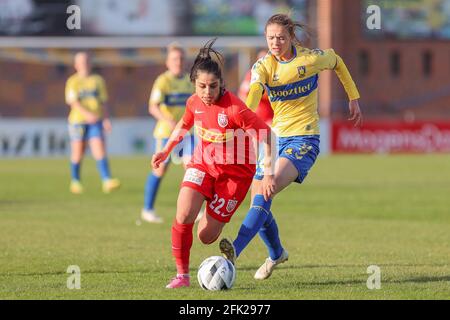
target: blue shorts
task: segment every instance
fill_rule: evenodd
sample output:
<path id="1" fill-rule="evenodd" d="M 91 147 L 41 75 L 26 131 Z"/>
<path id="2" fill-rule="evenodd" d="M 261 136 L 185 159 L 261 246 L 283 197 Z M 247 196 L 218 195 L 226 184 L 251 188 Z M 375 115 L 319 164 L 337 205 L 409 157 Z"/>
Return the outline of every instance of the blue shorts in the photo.
<path id="1" fill-rule="evenodd" d="M 279 137 L 277 143 L 277 150 L 278 158 L 283 157 L 289 159 L 291 162 L 297 169 L 299 175 L 295 182 L 302 183 L 315 161 L 320 151 L 319 145 L 320 143 L 320 135 L 309 135 L 306 136 Z M 264 149 L 260 147 L 260 152 L 256 172 L 254 179 L 261 180 L 263 179 L 264 171 L 263 160 L 264 162 Z"/>
<path id="2" fill-rule="evenodd" d="M 186 135 L 182 141 L 176 145 L 171 154 L 171 157 L 181 158 L 184 156 L 192 156 L 194 151 L 195 145 L 195 136 L 193 135 Z M 155 153 L 158 152 L 162 151 L 164 147 L 167 143 L 169 139 L 170 138 L 155 138 Z M 166 164 L 170 159 L 171 158 L 167 158 L 165 162 Z"/>
<path id="3" fill-rule="evenodd" d="M 69 127 L 69 135 L 71 141 L 85 141 L 89 140 L 93 138 L 100 138 L 103 140 L 104 138 L 102 121 L 99 121 L 93 124 L 69 124 L 68 129 Z"/>

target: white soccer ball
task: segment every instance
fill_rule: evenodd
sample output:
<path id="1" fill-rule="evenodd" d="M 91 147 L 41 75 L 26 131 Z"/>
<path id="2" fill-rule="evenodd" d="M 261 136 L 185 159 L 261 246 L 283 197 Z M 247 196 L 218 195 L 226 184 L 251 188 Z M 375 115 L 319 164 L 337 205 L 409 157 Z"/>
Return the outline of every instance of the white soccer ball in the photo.
<path id="1" fill-rule="evenodd" d="M 206 290 L 211 290 L 213 291 L 230 289 L 233 285 L 235 280 L 236 275 L 236 271 L 234 265 L 228 260 L 220 256 L 211 256 L 203 261 L 200 266 L 197 275 L 198 281 L 201 287 Z"/>

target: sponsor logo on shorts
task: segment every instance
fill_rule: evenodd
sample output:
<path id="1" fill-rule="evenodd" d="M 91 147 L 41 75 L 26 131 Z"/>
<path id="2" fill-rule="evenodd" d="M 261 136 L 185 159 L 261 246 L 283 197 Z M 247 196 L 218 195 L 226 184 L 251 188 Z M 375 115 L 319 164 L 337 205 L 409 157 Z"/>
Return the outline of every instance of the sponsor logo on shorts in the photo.
<path id="1" fill-rule="evenodd" d="M 203 172 L 195 168 L 189 168 L 188 170 L 187 168 L 184 178 L 183 182 L 190 182 L 198 185 L 201 186 L 205 176 L 205 172 Z"/>
<path id="2" fill-rule="evenodd" d="M 305 154 L 307 154 L 311 149 L 312 151 L 312 146 L 308 145 L 304 143 L 298 150 L 294 150 L 293 148 L 289 148 L 284 151 L 285 154 L 291 156 L 296 156 L 294 157 L 298 160 L 301 160 Z"/>

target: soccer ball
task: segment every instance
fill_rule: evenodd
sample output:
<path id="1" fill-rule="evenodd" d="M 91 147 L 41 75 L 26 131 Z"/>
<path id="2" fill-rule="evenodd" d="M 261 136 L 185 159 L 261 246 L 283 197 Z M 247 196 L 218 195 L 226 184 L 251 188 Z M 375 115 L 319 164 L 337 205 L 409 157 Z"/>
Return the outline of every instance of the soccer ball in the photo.
<path id="1" fill-rule="evenodd" d="M 220 256 L 211 256 L 203 261 L 200 266 L 197 275 L 198 281 L 201 287 L 206 290 L 211 290 L 213 291 L 230 289 L 233 285 L 235 280 L 236 275 L 236 271 L 234 265 L 228 260 Z"/>

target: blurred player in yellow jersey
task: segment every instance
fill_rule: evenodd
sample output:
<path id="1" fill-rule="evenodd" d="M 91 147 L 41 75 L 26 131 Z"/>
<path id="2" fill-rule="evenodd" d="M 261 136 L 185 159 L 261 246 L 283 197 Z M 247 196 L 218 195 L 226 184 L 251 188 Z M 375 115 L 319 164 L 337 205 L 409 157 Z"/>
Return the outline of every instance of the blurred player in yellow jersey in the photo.
<path id="1" fill-rule="evenodd" d="M 80 52 L 75 55 L 74 64 L 76 71 L 67 81 L 65 91 L 65 96 L 66 102 L 70 107 L 70 112 L 68 120 L 69 124 L 69 132 L 71 143 L 71 178 L 70 191 L 75 194 L 79 194 L 83 192 L 83 188 L 80 177 L 80 165 L 85 152 L 86 144 L 88 142 L 93 156 L 97 163 L 97 167 L 101 176 L 103 192 L 108 193 L 120 186 L 119 180 L 111 177 L 106 152 L 104 136 L 104 131 L 109 133 L 112 128 L 106 105 L 107 99 L 107 93 L 105 84 L 102 77 L 91 73 L 91 65 L 89 55 L 84 52 Z"/>
<path id="2" fill-rule="evenodd" d="M 186 101 L 192 94 L 194 90 L 188 74 L 184 71 L 185 54 L 184 49 L 175 43 L 168 46 L 167 51 L 166 63 L 167 71 L 158 76 L 153 86 L 149 101 L 149 112 L 157 121 L 153 135 L 154 135 L 156 148 L 155 153 L 159 152 L 163 149 L 169 138 L 177 123 L 182 117 L 185 111 Z M 144 206 L 141 212 L 141 218 L 145 221 L 152 223 L 161 223 L 162 219 L 155 213 L 154 204 L 156 198 L 160 183 L 168 167 L 169 159 L 165 163 L 161 164 L 158 169 L 154 169 L 148 176 L 145 187 Z M 182 162 L 187 163 L 193 150 L 194 138 L 192 135 L 187 135 L 182 142 L 179 143 L 175 156 L 180 156 L 184 158 Z"/>
<path id="3" fill-rule="evenodd" d="M 267 21 L 265 28 L 265 35 L 269 53 L 257 61 L 253 67 L 249 94 L 246 103 L 251 109 L 255 109 L 261 98 L 263 91 L 267 91 L 274 114 L 272 128 L 278 137 L 278 157 L 273 175 L 274 183 L 270 190 L 264 189 L 261 180 L 263 176 L 265 164 L 263 159 L 259 162 L 252 186 L 252 206 L 243 222 L 236 238 L 232 243 L 227 239 L 221 239 L 220 249 L 225 256 L 233 261 L 238 257 L 254 236 L 258 233 L 267 247 L 269 256 L 253 276 L 258 280 L 268 279 L 277 265 L 288 260 L 288 254 L 281 244 L 277 225 L 271 211 L 272 198 L 292 183 L 302 183 L 313 165 L 319 153 L 319 145 L 320 139 L 318 105 L 318 74 L 324 70 L 334 70 L 343 86 L 349 99 L 349 119 L 358 127 L 362 122 L 362 115 L 358 101 L 360 96 L 356 86 L 343 60 L 331 49 L 324 50 L 303 48 L 295 34 L 295 29 L 305 27 L 300 23 L 292 20 L 287 14 L 276 14 Z"/>

